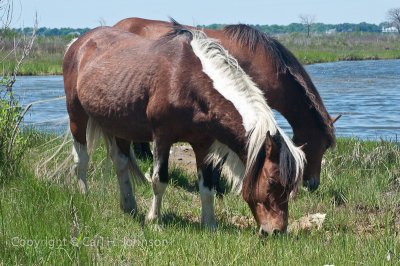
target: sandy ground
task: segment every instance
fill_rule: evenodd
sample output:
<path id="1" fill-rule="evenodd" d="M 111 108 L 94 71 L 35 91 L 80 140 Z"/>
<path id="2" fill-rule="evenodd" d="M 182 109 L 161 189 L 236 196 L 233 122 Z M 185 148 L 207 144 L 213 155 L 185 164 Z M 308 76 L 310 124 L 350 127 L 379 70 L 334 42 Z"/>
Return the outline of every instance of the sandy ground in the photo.
<path id="1" fill-rule="evenodd" d="M 175 164 L 177 166 L 186 170 L 187 172 L 196 174 L 197 173 L 196 166 L 196 162 L 194 153 L 190 145 L 185 143 L 181 144 L 176 144 L 171 148 L 169 161 L 171 164 Z"/>

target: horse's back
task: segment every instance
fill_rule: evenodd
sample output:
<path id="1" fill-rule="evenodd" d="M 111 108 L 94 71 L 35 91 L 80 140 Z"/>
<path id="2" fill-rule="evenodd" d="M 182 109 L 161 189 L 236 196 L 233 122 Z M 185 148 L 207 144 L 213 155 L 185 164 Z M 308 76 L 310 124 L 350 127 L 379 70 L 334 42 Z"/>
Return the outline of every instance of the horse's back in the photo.
<path id="1" fill-rule="evenodd" d="M 90 31 L 78 39 L 69 46 L 64 56 L 63 67 L 64 87 L 67 99 L 67 102 L 78 96 L 80 87 L 78 82 L 89 75 L 94 80 L 99 80 L 102 76 L 107 75 L 106 69 L 101 70 L 101 69 L 94 70 L 93 67 L 97 65 L 105 67 L 103 63 L 107 61 L 103 58 L 112 57 L 115 51 L 123 51 L 127 46 L 134 47 L 140 47 L 145 40 L 139 36 L 123 31 L 107 27 L 100 27 Z M 88 89 L 93 86 L 87 86 Z"/>
<path id="2" fill-rule="evenodd" d="M 122 30 L 137 34 L 143 37 L 150 39 L 157 39 L 171 31 L 171 23 L 163 21 L 143 19 L 134 17 L 135 18 L 127 18 L 120 21 L 113 26 L 113 28 L 121 29 Z"/>

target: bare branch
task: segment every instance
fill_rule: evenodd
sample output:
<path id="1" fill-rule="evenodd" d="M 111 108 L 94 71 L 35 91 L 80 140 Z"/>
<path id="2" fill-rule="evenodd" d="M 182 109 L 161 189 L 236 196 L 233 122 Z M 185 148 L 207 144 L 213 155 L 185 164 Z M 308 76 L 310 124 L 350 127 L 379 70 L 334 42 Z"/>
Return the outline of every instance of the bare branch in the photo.
<path id="1" fill-rule="evenodd" d="M 387 18 L 390 24 L 397 29 L 397 30 L 400 35 L 400 8 L 392 8 L 388 10 L 387 14 Z"/>
<path id="2" fill-rule="evenodd" d="M 11 23 L 12 19 L 13 9 L 13 1 L 11 0 L 0 0 L 0 18 L 3 28 L 3 29 L 7 29 Z"/>
<path id="3" fill-rule="evenodd" d="M 12 91 L 12 88 L 16 80 L 16 77 L 19 71 L 20 67 L 25 59 L 30 53 L 32 49 L 34 42 L 36 38 L 36 32 L 38 28 L 38 24 L 37 13 L 35 16 L 35 23 L 30 36 L 28 37 L 24 36 L 22 41 L 23 45 L 22 49 L 22 53 L 18 59 L 14 68 L 13 73 L 6 84 L 5 85 L 7 91 Z M 16 47 L 16 45 L 15 44 L 14 47 L 14 51 Z"/>
<path id="4" fill-rule="evenodd" d="M 310 34 L 311 28 L 315 20 L 315 15 L 305 14 L 304 14 L 299 15 L 299 16 L 301 23 L 302 24 L 306 27 L 307 31 L 307 37 L 310 37 Z"/>

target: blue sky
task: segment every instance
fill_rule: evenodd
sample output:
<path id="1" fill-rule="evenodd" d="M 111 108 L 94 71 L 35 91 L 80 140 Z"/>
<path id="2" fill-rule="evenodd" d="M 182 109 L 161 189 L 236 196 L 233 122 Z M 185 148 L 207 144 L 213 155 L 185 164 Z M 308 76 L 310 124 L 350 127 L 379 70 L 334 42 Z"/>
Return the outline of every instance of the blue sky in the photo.
<path id="1" fill-rule="evenodd" d="M 319 22 L 336 24 L 345 22 L 354 23 L 365 22 L 378 24 L 385 21 L 387 9 L 394 7 L 400 7 L 400 0 L 382 0 L 378 1 L 362 0 L 274 0 L 249 0 L 245 1 L 227 0 L 199 0 L 195 1 L 173 0 L 144 0 L 140 1 L 134 0 L 109 0 L 105 1 L 97 0 L 15 0 L 13 27 L 32 26 L 35 12 L 37 12 L 39 21 L 39 27 L 72 27 L 77 28 L 98 26 L 102 20 L 108 25 L 112 25 L 123 18 L 136 16 L 145 18 L 166 20 L 170 15 L 181 23 L 192 25 L 219 23 L 277 24 L 284 25 L 299 21 L 299 14 L 315 15 L 315 22 Z"/>

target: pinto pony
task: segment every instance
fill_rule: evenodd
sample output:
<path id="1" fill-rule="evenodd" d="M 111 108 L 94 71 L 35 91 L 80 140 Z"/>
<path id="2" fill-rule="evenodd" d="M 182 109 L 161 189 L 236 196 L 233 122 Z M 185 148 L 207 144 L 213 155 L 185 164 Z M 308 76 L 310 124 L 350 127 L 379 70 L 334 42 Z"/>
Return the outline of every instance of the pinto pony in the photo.
<path id="1" fill-rule="evenodd" d="M 277 125 L 272 112 L 259 89 L 238 65 L 236 61 L 222 46 L 199 31 L 182 28 L 156 41 L 148 40 L 128 32 L 106 27 L 100 27 L 87 33 L 70 46 L 65 54 L 63 67 L 64 83 L 71 131 L 74 141 L 73 149 L 75 165 L 81 189 L 86 190 L 86 173 L 88 161 L 87 146 L 91 145 L 94 128 L 100 129 L 108 143 L 110 156 L 115 166 L 119 181 L 121 196 L 121 207 L 125 212 L 132 213 L 138 211 L 129 175 L 129 169 L 133 169 L 134 181 L 143 179 L 133 154 L 130 150 L 130 142 L 154 142 L 154 171 L 152 176 L 153 198 L 152 205 L 147 218 L 151 220 L 160 220 L 161 201 L 168 182 L 168 159 L 171 145 L 179 140 L 190 143 L 195 153 L 199 179 L 199 187 L 202 207 L 201 222 L 207 227 L 216 227 L 214 211 L 214 194 L 210 172 L 207 163 L 214 165 L 224 160 L 222 172 L 235 189 L 242 190 L 243 197 L 248 204 L 262 233 L 285 232 L 288 222 L 288 206 L 289 194 L 296 189 L 303 172 L 305 157 L 303 151 L 295 146 Z"/>
<path id="2" fill-rule="evenodd" d="M 335 137 L 333 124 L 340 116 L 334 119 L 330 117 L 319 94 L 306 71 L 290 51 L 277 41 L 258 30 L 246 25 L 230 25 L 221 30 L 203 29 L 207 36 L 216 40 L 237 59 L 240 66 L 252 79 L 264 94 L 269 105 L 278 111 L 287 119 L 293 130 L 293 140 L 296 145 L 306 144 L 304 148 L 307 160 L 302 183 L 311 190 L 317 189 L 320 183 L 321 164 L 323 155 L 327 149 L 335 144 Z M 170 30 L 171 23 L 167 22 L 137 18 L 127 18 L 117 23 L 114 27 L 128 31 L 150 39 L 157 39 Z M 149 152 L 149 147 L 142 144 L 141 152 Z"/>

